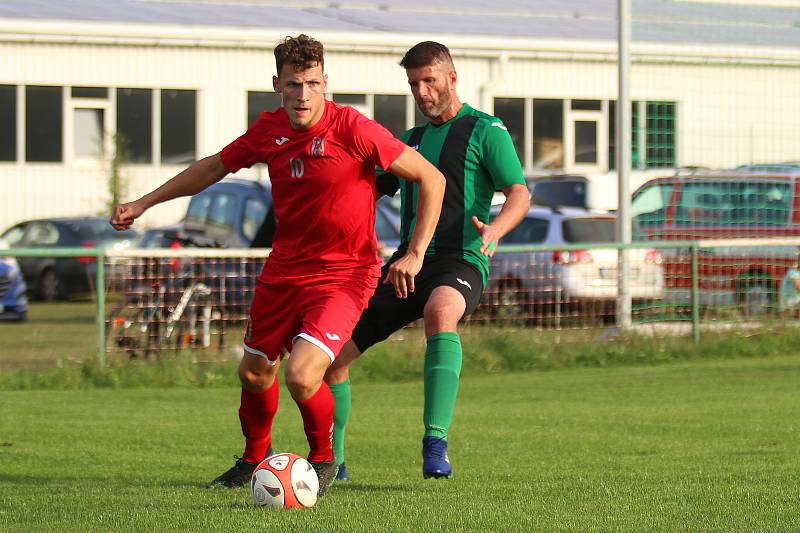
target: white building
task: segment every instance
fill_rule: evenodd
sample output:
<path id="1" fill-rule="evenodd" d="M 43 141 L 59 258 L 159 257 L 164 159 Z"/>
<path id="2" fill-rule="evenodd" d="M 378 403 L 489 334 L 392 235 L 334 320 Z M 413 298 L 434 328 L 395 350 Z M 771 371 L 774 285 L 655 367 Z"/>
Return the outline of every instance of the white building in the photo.
<path id="1" fill-rule="evenodd" d="M 130 199 L 158 185 L 195 159 L 215 152 L 243 132 L 260 109 L 277 105 L 270 85 L 274 67 L 272 48 L 283 36 L 307 33 L 324 42 L 332 98 L 356 106 L 397 133 L 415 124 L 416 114 L 399 61 L 406 49 L 421 40 L 434 39 L 451 47 L 459 74 L 461 99 L 505 119 L 527 172 L 558 171 L 593 174 L 611 202 L 616 197 L 613 170 L 613 109 L 617 91 L 616 0 L 392 0 L 351 2 L 243 0 L 0 0 L 0 230 L 28 217 L 97 214 L 106 209 L 114 139 L 123 139 L 127 148 L 121 171 Z M 634 101 L 634 164 L 643 169 L 692 165 L 729 167 L 744 163 L 800 160 L 800 8 L 795 0 L 752 1 L 634 0 L 632 92 Z M 177 200 L 146 215 L 143 226 L 177 222 L 186 203 Z M 257 168 L 243 174 L 257 177 L 265 171 Z"/>

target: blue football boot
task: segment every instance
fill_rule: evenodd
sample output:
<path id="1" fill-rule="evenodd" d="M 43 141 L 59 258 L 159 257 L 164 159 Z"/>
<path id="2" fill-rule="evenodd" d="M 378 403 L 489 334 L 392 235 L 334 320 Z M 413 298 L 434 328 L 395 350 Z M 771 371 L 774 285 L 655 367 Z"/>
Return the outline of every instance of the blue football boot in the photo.
<path id="1" fill-rule="evenodd" d="M 424 437 L 422 450 L 423 462 L 423 476 L 425 479 L 432 478 L 448 478 L 452 477 L 452 468 L 447 455 L 447 442 L 444 438 L 430 437 Z"/>
<path id="2" fill-rule="evenodd" d="M 339 464 L 338 471 L 335 480 L 338 481 L 350 481 L 350 478 L 345 466 L 345 462 L 343 462 Z"/>

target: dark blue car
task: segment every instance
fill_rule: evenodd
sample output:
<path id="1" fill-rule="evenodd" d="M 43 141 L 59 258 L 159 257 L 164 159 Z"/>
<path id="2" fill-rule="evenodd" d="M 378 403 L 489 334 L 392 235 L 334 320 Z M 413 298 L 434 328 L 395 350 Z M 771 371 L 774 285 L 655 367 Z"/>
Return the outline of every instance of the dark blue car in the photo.
<path id="1" fill-rule="evenodd" d="M 26 294 L 27 288 L 17 261 L 13 258 L 0 256 L 0 320 L 10 320 L 23 321 L 27 319 L 28 302 Z M 0 250 L 9 248 L 7 244 L 0 240 Z"/>

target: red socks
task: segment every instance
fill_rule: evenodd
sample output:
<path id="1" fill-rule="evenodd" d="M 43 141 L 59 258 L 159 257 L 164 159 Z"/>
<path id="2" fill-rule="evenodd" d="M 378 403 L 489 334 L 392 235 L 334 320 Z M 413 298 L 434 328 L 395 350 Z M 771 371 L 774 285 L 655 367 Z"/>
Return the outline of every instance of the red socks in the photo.
<path id="1" fill-rule="evenodd" d="M 259 463 L 264 459 L 271 442 L 271 429 L 274 416 L 278 409 L 279 389 L 277 375 L 272 385 L 264 391 L 259 393 L 249 391 L 242 389 L 239 412 L 242 431 L 246 441 L 242 459 L 251 463 Z"/>
<path id="2" fill-rule="evenodd" d="M 271 442 L 271 429 L 273 420 L 278 408 L 279 390 L 277 375 L 272 385 L 261 393 L 252 392 L 242 389 L 239 412 L 242 431 L 246 441 L 242 459 L 251 463 L 259 463 L 264 459 Z M 297 402 L 303 420 L 305 432 L 310 446 L 309 461 L 333 461 L 332 441 L 334 402 L 333 396 L 327 384 L 323 382 L 317 392 L 310 398 L 302 402 Z"/>
<path id="3" fill-rule="evenodd" d="M 310 448 L 308 460 L 313 462 L 328 461 L 333 461 L 333 453 L 332 446 L 334 399 L 329 386 L 323 381 L 318 391 L 310 398 L 301 402 L 296 402 L 298 406 L 303 419 L 304 427 Z"/>

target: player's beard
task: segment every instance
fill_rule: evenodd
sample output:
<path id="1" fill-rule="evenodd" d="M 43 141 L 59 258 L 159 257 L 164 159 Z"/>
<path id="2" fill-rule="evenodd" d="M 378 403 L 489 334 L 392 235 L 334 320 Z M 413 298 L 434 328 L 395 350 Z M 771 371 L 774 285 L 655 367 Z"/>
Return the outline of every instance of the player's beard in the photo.
<path id="1" fill-rule="evenodd" d="M 439 117 L 450 107 L 452 100 L 451 96 L 449 92 L 443 92 L 441 97 L 437 103 L 432 107 L 426 110 L 418 104 L 418 108 L 423 115 L 430 119 L 436 119 Z"/>

